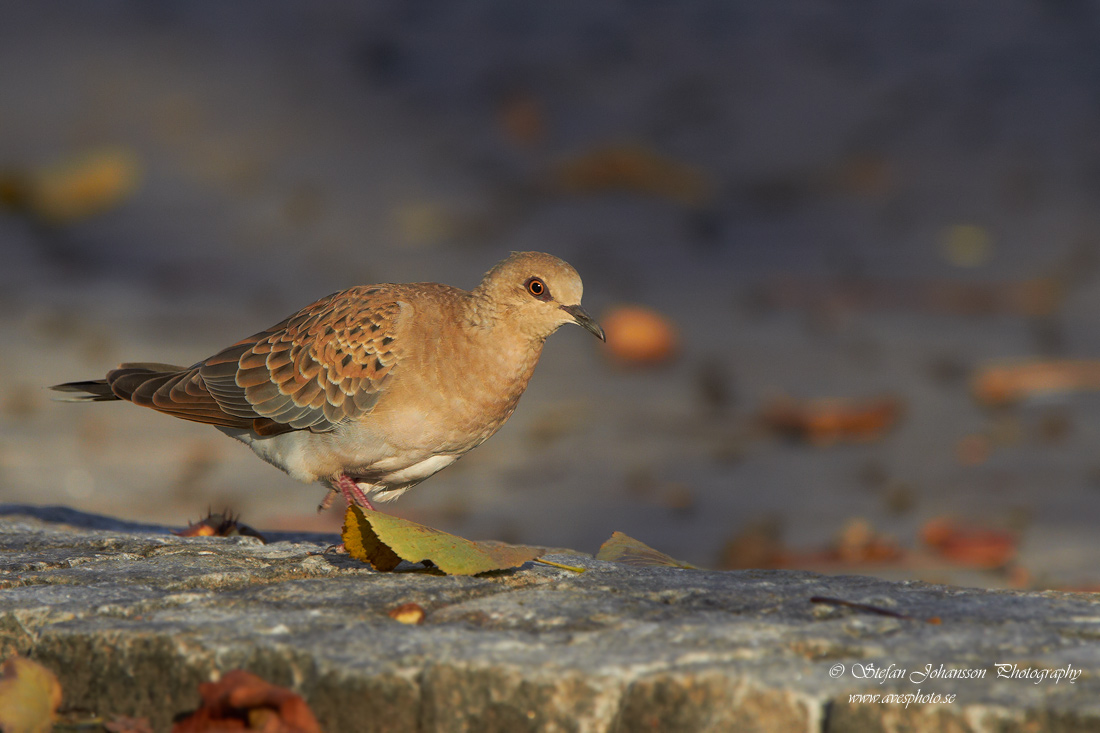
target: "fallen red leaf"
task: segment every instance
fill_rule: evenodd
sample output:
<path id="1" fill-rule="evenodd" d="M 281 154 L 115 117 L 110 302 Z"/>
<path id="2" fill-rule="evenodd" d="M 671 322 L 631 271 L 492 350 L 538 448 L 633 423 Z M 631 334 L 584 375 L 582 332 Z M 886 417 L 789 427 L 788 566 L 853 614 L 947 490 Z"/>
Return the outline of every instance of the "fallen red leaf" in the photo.
<path id="1" fill-rule="evenodd" d="M 211 733 L 215 731 L 262 731 L 266 733 L 322 733 L 319 724 L 303 698 L 290 690 L 276 686 L 249 672 L 238 669 L 226 673 L 218 682 L 200 684 L 199 691 L 204 703 L 197 711 L 173 726 L 172 733 Z"/>
<path id="2" fill-rule="evenodd" d="M 992 569 L 1004 567 L 1015 557 L 1018 541 L 1017 536 L 1009 531 L 985 528 L 964 528 L 950 518 L 940 517 L 927 521 L 920 531 L 922 541 L 941 557 L 955 563 L 978 569 Z"/>

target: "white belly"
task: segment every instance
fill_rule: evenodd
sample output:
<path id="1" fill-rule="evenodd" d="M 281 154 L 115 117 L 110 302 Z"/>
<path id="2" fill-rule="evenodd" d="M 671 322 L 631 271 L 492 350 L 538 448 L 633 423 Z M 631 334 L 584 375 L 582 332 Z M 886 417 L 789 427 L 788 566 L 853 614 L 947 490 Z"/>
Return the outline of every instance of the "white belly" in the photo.
<path id="1" fill-rule="evenodd" d="M 361 480 L 356 481 L 362 489 L 370 493 L 375 500 L 384 502 L 395 499 L 407 490 L 455 462 L 459 456 L 451 455 L 434 455 L 406 467 L 386 473 L 382 478 L 371 482 Z"/>
<path id="2" fill-rule="evenodd" d="M 356 441 L 330 433 L 320 434 L 307 431 L 295 431 L 273 436 L 257 436 L 253 431 L 218 427 L 222 432 L 248 445 L 260 458 L 282 470 L 292 477 L 303 482 L 327 481 L 336 473 L 342 471 L 352 476 L 365 491 L 378 494 L 379 501 L 392 500 L 408 489 L 455 462 L 459 456 L 451 454 L 427 455 L 420 453 L 394 454 L 382 444 L 368 440 Z"/>
<path id="3" fill-rule="evenodd" d="M 391 471 L 385 474 L 384 483 L 396 485 L 418 483 L 431 476 L 455 462 L 458 457 L 454 455 L 434 455 L 408 466 Z M 375 468 L 384 470 L 387 462 L 380 462 Z"/>
<path id="4" fill-rule="evenodd" d="M 310 439 L 317 436 L 307 431 L 295 431 L 273 436 L 258 436 L 250 430 L 218 427 L 220 431 L 246 444 L 263 460 L 282 470 L 295 479 L 309 483 L 328 478 L 318 474 L 318 464 L 314 457 L 315 447 Z"/>

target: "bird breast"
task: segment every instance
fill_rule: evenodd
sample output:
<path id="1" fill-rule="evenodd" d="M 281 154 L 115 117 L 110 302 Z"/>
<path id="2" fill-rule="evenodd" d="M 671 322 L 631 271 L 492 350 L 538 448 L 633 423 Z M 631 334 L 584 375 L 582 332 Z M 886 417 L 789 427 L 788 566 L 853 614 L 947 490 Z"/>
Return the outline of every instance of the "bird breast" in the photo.
<path id="1" fill-rule="evenodd" d="M 425 348 L 407 356 L 400 366 L 412 367 L 395 371 L 392 382 L 367 420 L 384 424 L 387 441 L 400 448 L 428 449 L 434 453 L 461 454 L 477 446 L 497 431 L 514 411 L 528 383 L 541 351 L 541 346 L 517 345 L 492 338 L 492 332 L 460 338 L 424 340 Z"/>

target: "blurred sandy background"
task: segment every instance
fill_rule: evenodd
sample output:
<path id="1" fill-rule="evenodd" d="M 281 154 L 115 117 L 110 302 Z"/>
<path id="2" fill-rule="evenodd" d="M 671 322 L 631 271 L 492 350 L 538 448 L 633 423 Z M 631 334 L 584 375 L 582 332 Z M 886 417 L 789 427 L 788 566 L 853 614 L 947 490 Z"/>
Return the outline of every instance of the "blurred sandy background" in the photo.
<path id="1" fill-rule="evenodd" d="M 574 547 L 591 552 L 617 528 L 682 559 L 708 567 L 777 563 L 994 585 L 1100 585 L 1100 395 L 1068 388 L 994 409 L 977 402 L 971 384 L 991 362 L 1100 358 L 1100 11 L 1088 2 L 553 2 L 119 2 L 0 2 L 0 420 L 0 502 L 49 505 L 176 525 L 226 507 L 257 528 L 338 528 L 341 513 L 315 514 L 322 489 L 297 484 L 214 430 L 127 406 L 52 403 L 45 385 L 100 375 L 120 361 L 193 362 L 335 290 L 374 281 L 438 280 L 469 288 L 510 249 L 548 250 L 575 264 L 586 282 L 585 306 L 600 318 L 624 302 L 649 306 L 673 323 L 679 342 L 667 363 L 624 366 L 580 328 L 554 336 L 520 408 L 500 435 L 386 509 L 466 536 Z M 761 419 L 779 396 L 843 399 L 844 410 L 884 397 L 888 419 L 835 434 L 781 435 Z M 959 523 L 963 552 L 939 555 L 919 539 L 929 520 L 944 515 Z M 989 538 L 1012 538 L 1003 562 L 975 562 Z"/>

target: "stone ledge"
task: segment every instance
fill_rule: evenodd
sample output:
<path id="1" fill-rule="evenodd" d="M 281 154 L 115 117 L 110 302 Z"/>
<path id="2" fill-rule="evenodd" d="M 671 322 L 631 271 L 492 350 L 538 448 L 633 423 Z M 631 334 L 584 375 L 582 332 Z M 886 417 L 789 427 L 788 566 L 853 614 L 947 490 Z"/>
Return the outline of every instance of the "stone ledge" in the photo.
<path id="1" fill-rule="evenodd" d="M 197 685 L 215 672 L 241 667 L 303 693 L 327 731 L 511 731 L 942 730 L 1100 729 L 1100 604 L 1092 595 L 991 591 L 785 571 L 712 572 L 624 566 L 571 555 L 555 559 L 588 568 L 583 575 L 536 564 L 476 578 L 445 577 L 424 572 L 375 573 L 346 558 L 319 554 L 328 538 L 262 543 L 252 538 L 180 538 L 151 527 L 83 528 L 47 522 L 6 507 L 0 523 L 0 652 L 26 654 L 56 671 L 65 690 L 64 706 L 149 717 L 157 730 L 167 729 L 173 716 L 198 706 Z M 850 702 L 849 694 L 918 693 L 956 696 L 952 703 L 895 705 Z M 1081 671 L 1075 681 L 998 678 L 996 664 Z M 828 596 L 885 608 L 917 618 L 940 617 L 939 625 L 809 602 L 812 596 Z M 413 601 L 428 611 L 424 625 L 405 626 L 388 617 L 388 609 Z M 919 679 L 926 666 L 986 670 L 984 679 Z M 870 668 L 905 670 L 905 676 L 881 681 L 852 675 Z"/>

